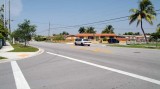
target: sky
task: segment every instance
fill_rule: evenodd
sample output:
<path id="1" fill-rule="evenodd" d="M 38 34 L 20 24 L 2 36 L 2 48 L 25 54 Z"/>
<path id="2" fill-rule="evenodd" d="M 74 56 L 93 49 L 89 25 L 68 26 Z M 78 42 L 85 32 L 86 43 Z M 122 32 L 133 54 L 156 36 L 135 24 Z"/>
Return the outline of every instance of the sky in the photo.
<path id="1" fill-rule="evenodd" d="M 128 18 L 117 20 L 108 21 L 100 23 L 84 25 L 84 24 L 102 21 L 132 15 L 130 14 L 133 14 L 128 11 L 132 8 L 138 8 L 138 4 L 139 0 L 11 0 L 11 21 L 12 19 L 11 26 L 11 30 L 14 31 L 19 23 L 23 23 L 24 19 L 30 20 L 32 24 L 36 25 L 37 29 L 36 33 L 40 35 L 48 35 L 49 23 L 50 21 L 50 35 L 52 34 L 56 34 L 60 33 L 64 31 L 68 32 L 71 34 L 77 34 L 80 27 L 85 26 L 83 27 L 87 27 L 91 26 L 94 27 L 97 32 L 98 33 L 102 33 L 101 32 L 106 26 L 107 25 L 112 25 L 116 34 L 122 34 L 126 32 L 138 32 L 142 33 L 140 26 L 136 27 L 136 22 L 130 25 L 129 26 L 129 22 Z M 155 32 L 157 24 L 160 23 L 160 14 L 159 14 L 155 20 L 154 21 L 154 25 L 151 25 L 146 22 L 144 22 L 144 28 L 146 33 L 148 33 Z M 155 8 L 155 10 L 159 10 L 160 9 L 160 0 L 151 0 Z M 0 5 L 3 4 L 4 0 L 0 0 Z M 6 0 L 6 4 L 8 4 L 8 0 Z M 160 13 L 160 10 L 157 12 Z M 73 26 L 74 27 L 69 27 L 69 26 Z"/>

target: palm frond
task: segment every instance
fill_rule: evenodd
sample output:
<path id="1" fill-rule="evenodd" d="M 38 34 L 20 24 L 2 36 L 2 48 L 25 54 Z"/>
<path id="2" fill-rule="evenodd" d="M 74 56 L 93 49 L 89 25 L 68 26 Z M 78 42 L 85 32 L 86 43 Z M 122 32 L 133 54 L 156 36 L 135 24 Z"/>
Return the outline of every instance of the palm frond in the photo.
<path id="1" fill-rule="evenodd" d="M 141 21 L 142 20 L 138 20 L 137 23 L 136 27 L 137 26 L 138 28 L 138 26 Z"/>
<path id="2" fill-rule="evenodd" d="M 129 12 L 138 13 L 140 11 L 137 9 L 130 9 Z"/>
<path id="3" fill-rule="evenodd" d="M 158 27 L 156 31 L 159 33 L 160 33 L 160 27 Z"/>
<path id="4" fill-rule="evenodd" d="M 145 14 L 144 18 L 148 23 L 149 21 L 149 24 L 153 25 L 153 21 L 152 20 L 156 19 L 155 15 L 153 15 L 149 13 L 146 12 L 148 11 L 143 11 L 144 16 Z"/>
<path id="5" fill-rule="evenodd" d="M 150 15 L 147 15 L 145 18 L 145 19 L 149 24 L 153 25 L 152 18 Z"/>
<path id="6" fill-rule="evenodd" d="M 137 20 L 138 14 L 134 14 L 130 16 L 129 19 L 130 20 L 129 24 L 131 24 L 135 21 Z"/>
<path id="7" fill-rule="evenodd" d="M 149 0 L 143 0 L 141 1 L 140 2 L 139 7 L 141 10 L 141 11 L 145 10 L 148 6 L 152 6 L 153 5 L 151 1 Z"/>

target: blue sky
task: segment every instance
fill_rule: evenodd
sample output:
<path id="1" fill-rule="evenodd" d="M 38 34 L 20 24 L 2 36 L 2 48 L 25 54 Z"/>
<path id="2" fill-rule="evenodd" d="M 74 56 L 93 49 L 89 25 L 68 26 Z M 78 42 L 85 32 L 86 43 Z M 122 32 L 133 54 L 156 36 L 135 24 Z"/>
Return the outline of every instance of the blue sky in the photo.
<path id="1" fill-rule="evenodd" d="M 24 19 L 32 20 L 31 21 L 33 25 L 34 23 L 37 27 L 37 34 L 43 35 L 47 35 L 48 33 L 47 31 L 49 27 L 49 21 L 51 24 L 51 34 L 59 33 L 63 31 L 67 31 L 71 34 L 77 34 L 78 32 L 79 27 L 78 26 L 73 28 L 58 28 L 61 27 L 70 26 L 83 24 L 106 20 L 110 19 L 115 18 L 126 16 L 132 14 L 128 11 L 132 8 L 137 8 L 138 6 L 138 1 L 140 0 L 11 0 L 12 2 L 11 4 L 13 8 L 11 9 L 12 11 L 12 19 L 14 20 L 12 23 L 12 29 L 16 29 L 18 23 L 22 23 Z M 107 25 L 112 25 L 115 29 L 116 34 L 132 31 L 133 32 L 141 32 L 141 31 L 140 27 L 136 27 L 136 24 L 129 25 L 129 21 L 124 19 L 121 19 L 126 21 L 118 21 L 120 20 L 101 23 L 97 24 L 85 25 L 85 27 L 91 26 L 95 27 L 95 30 L 97 30 L 97 33 L 101 33 L 101 32 L 105 27 Z M 144 25 L 145 31 L 149 33 L 150 32 L 154 32 L 157 24 L 160 23 L 160 15 L 157 15 L 157 19 L 154 21 L 154 25 L 152 26 L 145 22 Z M 160 9 L 159 4 L 160 6 L 160 0 L 151 0 L 155 7 L 155 9 Z M 3 0 L 0 1 L 1 3 Z"/>

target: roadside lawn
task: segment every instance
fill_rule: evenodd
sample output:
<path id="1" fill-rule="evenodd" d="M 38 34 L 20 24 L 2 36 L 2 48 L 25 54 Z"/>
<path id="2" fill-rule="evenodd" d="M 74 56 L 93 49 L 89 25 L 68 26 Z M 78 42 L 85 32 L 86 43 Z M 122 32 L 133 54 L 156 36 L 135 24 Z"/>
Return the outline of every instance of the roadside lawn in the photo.
<path id="1" fill-rule="evenodd" d="M 2 57 L 0 55 L 0 60 L 5 59 L 6 59 L 8 58 Z"/>
<path id="2" fill-rule="evenodd" d="M 159 42 L 156 47 L 156 44 L 152 44 L 150 43 L 148 44 L 137 44 L 123 45 L 115 44 L 111 44 L 108 46 L 118 47 L 122 47 L 135 48 L 142 48 L 155 49 L 160 49 L 160 44 Z"/>
<path id="3" fill-rule="evenodd" d="M 28 46 L 25 47 L 24 45 L 20 44 L 11 44 L 13 47 L 15 49 L 9 52 L 35 52 L 39 50 L 39 49 L 34 47 Z"/>

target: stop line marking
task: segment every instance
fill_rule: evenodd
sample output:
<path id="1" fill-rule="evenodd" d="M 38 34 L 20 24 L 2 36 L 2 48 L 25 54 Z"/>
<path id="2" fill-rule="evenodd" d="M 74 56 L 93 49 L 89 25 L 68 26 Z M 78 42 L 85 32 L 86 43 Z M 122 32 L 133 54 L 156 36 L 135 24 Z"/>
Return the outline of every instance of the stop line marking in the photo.
<path id="1" fill-rule="evenodd" d="M 121 74 L 129 76 L 135 78 L 146 81 L 152 83 L 159 85 L 160 85 L 160 81 L 158 80 L 143 76 L 137 74 L 131 73 L 124 71 L 112 68 L 104 66 L 89 62 L 77 59 L 62 55 L 49 52 L 46 53 L 57 56 L 68 59 L 74 61 L 89 65 L 103 69 L 107 70 Z"/>

